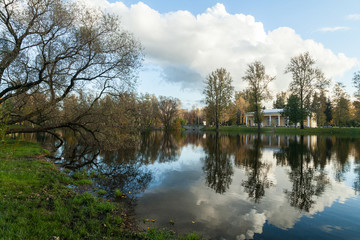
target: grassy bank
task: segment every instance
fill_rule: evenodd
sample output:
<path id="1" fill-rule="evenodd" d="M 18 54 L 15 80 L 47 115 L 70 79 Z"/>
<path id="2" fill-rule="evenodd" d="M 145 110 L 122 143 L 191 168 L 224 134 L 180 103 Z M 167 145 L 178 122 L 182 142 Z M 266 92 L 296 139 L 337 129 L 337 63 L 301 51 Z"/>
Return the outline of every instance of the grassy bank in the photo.
<path id="1" fill-rule="evenodd" d="M 360 137 L 360 128 L 349 128 L 345 127 L 339 128 L 335 127 L 331 128 L 308 128 L 302 129 L 298 128 L 278 127 L 272 128 L 266 127 L 261 128 L 261 133 L 265 134 L 269 134 L 288 135 L 312 135 L 335 136 L 341 136 Z M 257 134 L 257 127 L 250 127 L 228 126 L 224 126 L 219 128 L 219 132 L 225 133 L 244 134 Z M 203 131 L 215 132 L 216 131 L 215 127 L 210 127 L 208 128 L 204 128 Z"/>
<path id="2" fill-rule="evenodd" d="M 91 180 L 85 177 L 71 176 L 59 171 L 54 164 L 43 160 L 43 155 L 48 153 L 35 143 L 8 141 L 0 144 L 0 239 L 201 239 L 197 234 L 191 234 L 187 236 L 177 236 L 171 231 L 151 229 L 146 232 L 140 232 L 129 229 L 126 223 L 126 215 L 124 203 L 118 202 L 111 202 L 88 192 L 81 194 L 74 191 L 74 186 L 86 184 L 91 184 Z"/>

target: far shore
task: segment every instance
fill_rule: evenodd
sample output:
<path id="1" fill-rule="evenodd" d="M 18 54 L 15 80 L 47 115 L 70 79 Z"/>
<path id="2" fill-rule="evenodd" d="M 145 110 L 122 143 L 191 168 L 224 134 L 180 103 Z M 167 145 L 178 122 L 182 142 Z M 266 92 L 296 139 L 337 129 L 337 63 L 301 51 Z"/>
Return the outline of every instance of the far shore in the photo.
<path id="1" fill-rule="evenodd" d="M 329 127 L 307 128 L 303 129 L 291 127 L 263 127 L 260 129 L 260 133 L 265 134 L 289 135 L 311 135 L 334 136 L 343 136 L 360 137 L 360 127 Z M 243 134 L 249 134 L 247 133 L 253 134 L 258 133 L 257 127 L 233 126 L 221 126 L 218 131 L 222 133 Z M 206 127 L 202 129 L 205 132 L 215 132 L 217 128 L 213 127 Z"/>

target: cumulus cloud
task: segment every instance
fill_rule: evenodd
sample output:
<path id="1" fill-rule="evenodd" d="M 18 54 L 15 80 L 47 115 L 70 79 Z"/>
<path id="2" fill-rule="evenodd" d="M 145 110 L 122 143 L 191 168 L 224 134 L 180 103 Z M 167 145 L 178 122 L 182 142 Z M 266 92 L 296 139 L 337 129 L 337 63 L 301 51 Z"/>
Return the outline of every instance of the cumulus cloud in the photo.
<path id="1" fill-rule="evenodd" d="M 342 26 L 338 26 L 336 27 L 327 27 L 321 28 L 317 31 L 324 32 L 328 32 L 343 31 L 351 29 L 348 27 Z"/>
<path id="2" fill-rule="evenodd" d="M 250 15 L 228 13 L 224 5 L 219 3 L 196 16 L 187 11 L 176 11 L 162 14 L 141 2 L 128 6 L 120 2 L 110 4 L 105 0 L 83 0 L 92 5 L 102 7 L 106 11 L 120 15 L 124 27 L 135 34 L 144 46 L 147 63 L 156 64 L 163 69 L 162 77 L 169 82 L 180 83 L 183 88 L 190 88 L 202 86 L 205 77 L 217 68 L 224 67 L 230 72 L 233 78 L 235 89 L 243 89 L 247 84 L 241 81 L 248 64 L 256 60 L 262 61 L 266 68 L 268 74 L 277 76 L 271 87 L 275 92 L 286 90 L 291 80 L 290 74 L 284 74 L 284 70 L 292 57 L 308 50 L 328 78 L 340 77 L 357 64 L 357 59 L 346 57 L 343 53 L 336 54 L 319 43 L 312 40 L 305 40 L 291 28 L 283 27 L 266 32 L 262 23 L 257 21 Z"/>

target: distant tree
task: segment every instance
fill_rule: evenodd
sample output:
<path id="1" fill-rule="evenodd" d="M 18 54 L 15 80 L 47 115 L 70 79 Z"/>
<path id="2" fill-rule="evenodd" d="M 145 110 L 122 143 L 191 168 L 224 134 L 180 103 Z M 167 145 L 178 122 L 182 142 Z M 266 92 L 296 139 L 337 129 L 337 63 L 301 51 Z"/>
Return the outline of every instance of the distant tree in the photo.
<path id="1" fill-rule="evenodd" d="M 315 61 L 308 52 L 306 52 L 295 57 L 291 58 L 290 62 L 285 71 L 285 73 L 291 73 L 293 79 L 290 85 L 290 89 L 292 93 L 297 95 L 299 99 L 300 103 L 300 108 L 302 113 L 309 112 L 310 108 L 310 100 L 312 96 L 315 87 L 319 85 L 319 82 L 325 81 L 324 75 L 320 69 L 314 67 Z M 307 115 L 302 115 L 302 118 L 300 119 L 301 129 L 304 129 L 304 121 Z"/>
<path id="2" fill-rule="evenodd" d="M 283 116 L 286 116 L 289 120 L 291 124 L 292 122 L 295 126 L 296 128 L 296 123 L 300 122 L 306 115 L 306 113 L 304 109 L 301 109 L 300 104 L 300 100 L 298 96 L 294 94 L 291 94 L 288 99 L 287 102 L 286 106 L 284 107 Z"/>
<path id="3" fill-rule="evenodd" d="M 271 95 L 268 87 L 269 83 L 273 81 L 276 78 L 270 76 L 265 73 L 265 67 L 260 61 L 256 61 L 250 64 L 249 64 L 244 76 L 242 79 L 248 83 L 248 87 L 250 107 L 254 112 L 254 120 L 256 124 L 257 122 L 258 128 L 259 133 L 260 131 L 260 127 L 262 120 L 262 115 L 261 111 L 262 107 L 262 101 L 264 100 L 271 99 Z"/>
<path id="4" fill-rule="evenodd" d="M 244 124 L 245 113 L 246 113 L 248 106 L 249 108 L 249 103 L 246 94 L 246 92 L 242 91 L 237 91 L 239 92 L 235 92 L 235 102 L 234 102 L 236 114 L 236 123 L 237 125 Z"/>
<path id="5" fill-rule="evenodd" d="M 223 67 L 212 72 L 206 79 L 205 84 L 205 88 L 203 92 L 205 96 L 206 110 L 208 118 L 209 119 L 214 121 L 216 126 L 217 131 L 219 128 L 219 124 L 225 109 L 229 106 L 233 93 L 232 79 L 229 73 Z"/>
<path id="6" fill-rule="evenodd" d="M 353 108 L 354 112 L 353 121 L 356 126 L 359 126 L 360 124 L 360 101 L 354 101 L 353 104 Z"/>
<path id="7" fill-rule="evenodd" d="M 174 121 L 174 127 L 173 128 L 174 130 L 179 132 L 180 130 L 181 132 L 182 127 L 182 123 L 180 122 L 182 122 L 180 118 L 176 118 Z"/>
<path id="8" fill-rule="evenodd" d="M 138 100 L 139 123 L 143 131 L 144 130 L 148 130 L 151 128 L 155 127 L 157 122 L 158 122 L 159 112 L 159 104 L 157 99 L 155 95 L 145 94 L 146 95 L 141 95 Z"/>
<path id="9" fill-rule="evenodd" d="M 276 109 L 283 109 L 285 107 L 286 103 L 286 92 L 281 92 L 276 95 L 276 99 L 273 103 L 273 108 Z"/>
<path id="10" fill-rule="evenodd" d="M 177 115 L 178 111 L 180 107 L 180 100 L 176 98 L 161 96 L 159 98 L 159 117 L 161 121 L 163 124 L 165 130 L 170 130 L 172 126 L 173 121 Z"/>
<path id="11" fill-rule="evenodd" d="M 332 115 L 333 109 L 332 104 L 330 98 L 328 98 L 326 102 L 326 107 L 325 111 L 326 121 L 327 124 L 330 124 L 333 119 Z"/>
<path id="12" fill-rule="evenodd" d="M 326 109 L 326 98 L 324 92 L 320 92 L 320 95 L 319 95 L 315 92 L 312 99 L 311 110 L 311 112 L 315 113 L 317 124 L 319 126 L 323 126 L 326 122 L 326 117 L 325 113 Z"/>
<path id="13" fill-rule="evenodd" d="M 358 100 L 353 102 L 354 113 L 354 117 L 353 119 L 355 124 L 358 125 L 360 124 L 360 71 L 356 72 L 354 74 L 353 80 L 352 78 L 353 85 L 356 89 L 354 95 L 357 99 Z"/>
<path id="14" fill-rule="evenodd" d="M 352 78 L 353 85 L 356 89 L 355 94 L 354 92 L 354 96 L 360 101 L 360 71 L 356 72 L 354 74 L 353 80 Z"/>
<path id="15" fill-rule="evenodd" d="M 335 86 L 334 90 L 333 103 L 334 106 L 333 111 L 333 116 L 334 122 L 337 126 L 341 127 L 342 126 L 347 125 L 350 119 L 350 110 L 349 105 L 350 107 L 350 101 L 348 96 L 344 90 L 344 85 L 341 83 L 336 83 Z"/>

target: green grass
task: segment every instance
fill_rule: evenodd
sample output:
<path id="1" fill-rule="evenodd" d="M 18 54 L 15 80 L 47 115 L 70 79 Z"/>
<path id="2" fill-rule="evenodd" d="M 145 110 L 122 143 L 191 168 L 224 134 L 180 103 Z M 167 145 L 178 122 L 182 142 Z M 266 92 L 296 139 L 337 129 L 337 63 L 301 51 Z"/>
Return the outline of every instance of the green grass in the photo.
<path id="1" fill-rule="evenodd" d="M 31 142 L 20 141 L 9 139 L 6 140 L 2 142 L 0 140 L 0 158 L 15 158 L 27 156 L 32 156 L 50 153 L 46 150 L 40 147 L 41 146 L 37 143 Z"/>
<path id="2" fill-rule="evenodd" d="M 344 127 L 340 128 L 336 127 L 330 128 L 310 128 L 300 129 L 301 128 L 276 127 L 274 128 L 268 127 L 261 128 L 261 133 L 265 134 L 269 134 L 288 135 L 312 135 L 335 136 L 343 136 L 360 137 L 360 128 L 354 128 Z M 224 126 L 219 128 L 219 132 L 225 133 L 244 134 L 250 133 L 255 134 L 257 133 L 257 127 L 250 127 L 228 126 Z M 202 130 L 212 132 L 216 131 L 215 127 L 209 127 Z"/>
<path id="3" fill-rule="evenodd" d="M 190 239 L 202 239 L 196 234 L 190 234 L 186 236 L 178 236 L 167 230 L 161 230 L 151 229 L 146 232 L 136 232 L 125 229 L 124 209 L 122 203 L 109 202 L 101 197 L 97 197 L 90 193 L 86 192 L 82 194 L 77 193 L 67 186 L 93 184 L 86 172 L 80 172 L 70 175 L 60 172 L 53 163 L 47 162 L 35 155 L 47 153 L 38 144 L 9 140 L 4 143 L 0 143 L 0 239 L 55 239 L 59 236 L 59 239 Z"/>

